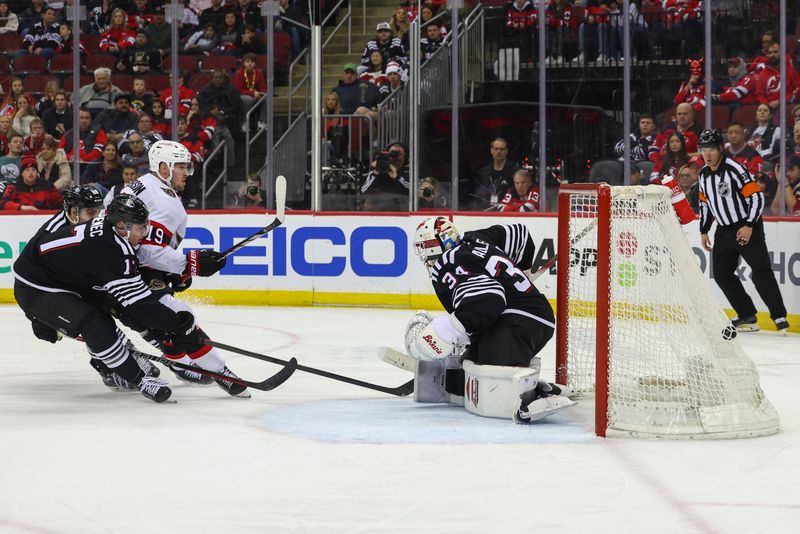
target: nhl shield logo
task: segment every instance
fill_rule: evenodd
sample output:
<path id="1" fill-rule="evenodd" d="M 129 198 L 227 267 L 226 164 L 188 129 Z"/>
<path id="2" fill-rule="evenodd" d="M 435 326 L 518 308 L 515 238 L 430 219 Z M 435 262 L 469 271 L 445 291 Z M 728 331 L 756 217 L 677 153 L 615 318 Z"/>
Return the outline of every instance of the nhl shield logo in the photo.
<path id="1" fill-rule="evenodd" d="M 723 182 L 719 184 L 718 190 L 720 195 L 724 197 L 726 197 L 730 196 L 730 188 L 728 184 Z"/>
<path id="2" fill-rule="evenodd" d="M 470 377 L 466 384 L 465 391 L 467 399 L 471 402 L 474 407 L 477 408 L 479 401 L 479 383 L 478 379 L 474 377 Z"/>

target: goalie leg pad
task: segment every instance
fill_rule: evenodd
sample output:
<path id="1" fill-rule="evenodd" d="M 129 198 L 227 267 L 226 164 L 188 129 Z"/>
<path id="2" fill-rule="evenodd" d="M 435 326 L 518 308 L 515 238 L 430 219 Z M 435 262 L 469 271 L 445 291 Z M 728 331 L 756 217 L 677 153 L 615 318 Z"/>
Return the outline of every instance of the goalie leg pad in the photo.
<path id="1" fill-rule="evenodd" d="M 448 387 L 448 381 L 457 383 L 455 372 L 460 371 L 460 364 L 457 357 L 450 357 L 441 359 L 415 360 L 414 379 L 414 389 L 413 398 L 414 402 L 441 403 L 450 403 L 462 405 L 458 398 L 463 388 L 456 395 L 452 391 L 452 387 Z"/>
<path id="2" fill-rule="evenodd" d="M 465 378 L 464 407 L 471 413 L 485 417 L 508 419 L 513 419 L 519 408 L 521 393 L 535 389 L 538 382 L 539 369 L 525 367 L 515 367 L 488 365 L 479 365 L 466 359 L 463 363 Z"/>

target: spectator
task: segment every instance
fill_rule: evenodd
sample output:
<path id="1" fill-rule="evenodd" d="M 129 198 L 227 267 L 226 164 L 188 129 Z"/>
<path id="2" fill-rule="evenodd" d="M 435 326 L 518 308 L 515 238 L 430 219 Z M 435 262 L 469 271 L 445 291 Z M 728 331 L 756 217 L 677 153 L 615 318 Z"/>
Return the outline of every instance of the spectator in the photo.
<path id="1" fill-rule="evenodd" d="M 137 116 L 130 108 L 130 97 L 125 93 L 119 93 L 114 100 L 114 107 L 103 111 L 94 119 L 94 125 L 96 129 L 102 129 L 106 134 L 109 141 L 119 144 L 125 132 L 135 128 L 137 123 Z"/>
<path id="2" fill-rule="evenodd" d="M 353 114 L 363 116 L 367 116 L 374 120 L 377 119 L 377 107 L 380 100 L 380 95 L 376 86 L 362 80 L 358 80 L 356 73 L 358 67 L 353 63 L 349 63 L 344 66 L 343 79 L 333 91 L 337 93 L 343 114 Z"/>
<path id="3" fill-rule="evenodd" d="M 256 28 L 252 25 L 247 25 L 235 43 L 236 49 L 236 54 L 241 57 L 247 53 L 251 53 L 257 55 L 263 51 L 263 46 L 257 36 Z"/>
<path id="4" fill-rule="evenodd" d="M 93 33 L 99 35 L 108 30 L 110 25 L 112 4 L 112 0 L 101 0 L 98 5 L 91 8 L 89 16 L 89 30 Z"/>
<path id="5" fill-rule="evenodd" d="M 61 209 L 63 201 L 62 196 L 48 180 L 39 177 L 36 160 L 30 157 L 22 163 L 20 169 L 21 174 L 15 183 L 8 183 L 0 198 L 0 209 L 8 211 L 21 210 L 48 210 Z"/>
<path id="6" fill-rule="evenodd" d="M 661 178 L 667 175 L 675 177 L 679 169 L 688 164 L 690 159 L 687 152 L 686 139 L 680 132 L 673 131 L 668 138 L 666 150 L 656 162 L 653 169 L 650 179 L 650 183 L 661 183 Z"/>
<path id="7" fill-rule="evenodd" d="M 189 151 L 191 155 L 193 163 L 200 164 L 205 160 L 205 149 L 197 134 L 189 131 L 188 122 L 186 116 L 179 116 L 177 124 L 178 142 L 185 146 Z"/>
<path id="8" fill-rule="evenodd" d="M 786 182 L 782 191 L 780 186 L 771 204 L 772 212 L 777 215 L 781 213 L 781 205 L 785 202 L 787 213 L 795 216 L 800 215 L 800 182 L 800 157 L 794 155 L 787 157 L 786 168 Z M 777 167 L 776 175 L 779 175 L 779 168 Z"/>
<path id="9" fill-rule="evenodd" d="M 425 29 L 425 34 L 426 36 L 421 39 L 421 52 L 424 61 L 430 58 L 438 49 L 442 47 L 444 40 L 444 38 L 441 33 L 441 28 L 436 24 L 430 24 Z"/>
<path id="10" fill-rule="evenodd" d="M 128 13 L 128 27 L 139 32 L 143 31 L 145 27 L 151 23 L 153 19 L 153 10 L 148 4 L 148 0 L 133 0 L 133 4 Z"/>
<path id="11" fill-rule="evenodd" d="M 102 157 L 103 153 L 103 147 L 107 140 L 107 136 L 103 130 L 93 127 L 91 111 L 82 107 L 79 111 L 79 138 L 80 140 L 79 153 L 80 162 L 85 163 L 96 161 Z M 61 138 L 58 146 L 65 151 L 69 160 L 73 160 L 73 129 L 69 129 Z"/>
<path id="12" fill-rule="evenodd" d="M 31 107 L 35 106 L 32 97 L 24 92 L 23 81 L 19 78 L 15 77 L 11 79 L 9 92 L 1 102 L 0 100 L 0 115 L 13 115 L 16 109 L 18 96 L 25 96 L 28 100 Z M 2 85 L 0 85 L 0 94 L 2 94 Z"/>
<path id="13" fill-rule="evenodd" d="M 519 212 L 530 212 L 539 211 L 539 187 L 533 187 L 531 175 L 525 169 L 518 169 L 513 176 L 513 181 L 514 187 L 509 189 L 497 206 L 498 211 Z"/>
<path id="14" fill-rule="evenodd" d="M 754 178 L 765 198 L 765 206 L 764 213 L 778 215 L 772 212 L 772 207 L 777 191 L 778 185 L 775 176 L 770 173 L 764 172 L 762 171 L 755 175 Z"/>
<path id="15" fill-rule="evenodd" d="M 231 132 L 241 129 L 242 101 L 236 87 L 231 84 L 227 73 L 221 70 L 217 70 L 213 72 L 211 83 L 203 88 L 198 95 L 201 108 L 215 118 L 219 124 L 225 124 Z"/>
<path id="16" fill-rule="evenodd" d="M 759 99 L 758 77 L 756 73 L 748 73 L 746 70 L 746 64 L 742 58 L 736 57 L 728 59 L 728 67 L 729 85 L 722 88 L 721 92 L 717 94 L 712 94 L 711 100 L 713 104 L 727 104 L 730 106 L 747 105 L 756 103 Z"/>
<path id="17" fill-rule="evenodd" d="M 170 27 L 165 20 L 164 5 L 158 5 L 153 10 L 153 18 L 151 23 L 147 25 L 144 29 L 148 41 L 160 54 L 162 58 L 167 57 L 171 49 L 171 31 Z"/>
<path id="18" fill-rule="evenodd" d="M 44 94 L 36 104 L 35 107 L 35 113 L 42 118 L 46 110 L 53 108 L 55 94 L 60 89 L 58 80 L 51 80 L 46 83 Z"/>
<path id="19" fill-rule="evenodd" d="M 40 177 L 49 181 L 60 192 L 62 192 L 73 184 L 72 173 L 64 151 L 58 147 L 58 141 L 50 137 L 46 137 L 43 142 L 43 147 L 36 157 L 37 165 Z"/>
<path id="20" fill-rule="evenodd" d="M 787 154 L 794 154 L 800 156 L 800 122 L 794 124 L 792 131 L 792 137 L 787 140 L 786 148 Z"/>
<path id="21" fill-rule="evenodd" d="M 290 36 L 292 58 L 296 58 L 300 53 L 302 49 L 302 40 L 300 27 L 293 22 L 303 23 L 304 15 L 298 1 L 290 2 L 290 0 L 279 0 L 278 7 L 280 14 L 280 18 L 275 21 L 275 31 L 282 32 L 288 32 Z"/>
<path id="22" fill-rule="evenodd" d="M 391 28 L 388 22 L 382 22 L 377 24 L 376 29 L 376 38 L 372 40 L 368 41 L 362 54 L 361 64 L 365 66 L 369 66 L 371 53 L 376 50 L 380 51 L 387 61 L 396 61 L 405 68 L 407 61 L 406 52 L 400 39 L 392 36 Z"/>
<path id="23" fill-rule="evenodd" d="M 695 112 L 701 112 L 705 107 L 705 85 L 703 69 L 703 59 L 692 60 L 691 58 L 688 62 L 690 69 L 690 76 L 688 80 L 681 83 L 681 85 L 673 100 L 676 106 L 684 102 L 690 104 Z"/>
<path id="24" fill-rule="evenodd" d="M 215 137 L 218 124 L 215 118 L 208 113 L 202 111 L 200 105 L 198 97 L 191 98 L 189 113 L 186 115 L 190 133 L 195 133 L 204 144 L 210 143 Z"/>
<path id="25" fill-rule="evenodd" d="M 51 7 L 44 8 L 41 22 L 36 23 L 31 30 L 25 37 L 23 43 L 23 48 L 17 52 L 17 57 L 28 55 L 40 55 L 48 61 L 55 55 L 56 51 L 62 44 L 62 40 L 59 30 L 59 25 L 56 21 L 56 10 Z"/>
<path id="26" fill-rule="evenodd" d="M 369 211 L 408 211 L 410 184 L 406 164 L 406 151 L 405 146 L 396 142 L 380 152 L 376 158 L 371 164 L 371 169 L 361 189 L 362 195 L 366 195 L 364 210 Z"/>
<path id="27" fill-rule="evenodd" d="M 420 21 L 423 26 L 427 24 L 434 16 L 434 12 L 432 6 L 429 4 L 423 4 L 420 11 Z"/>
<path id="28" fill-rule="evenodd" d="M 91 165 L 83 177 L 83 181 L 96 184 L 101 193 L 110 189 L 115 185 L 122 183 L 122 168 L 119 156 L 119 152 L 115 143 L 111 142 L 106 142 L 103 148 L 102 160 L 95 164 Z"/>
<path id="29" fill-rule="evenodd" d="M 141 75 L 161 70 L 161 53 L 148 42 L 147 34 L 143 31 L 139 31 L 136 35 L 134 45 L 125 49 L 122 53 L 120 61 L 116 64 L 118 71 L 129 73 L 135 73 Z"/>
<path id="30" fill-rule="evenodd" d="M 755 57 L 752 62 L 758 68 L 759 65 L 767 62 L 767 57 L 769 54 L 769 49 L 776 41 L 775 35 L 773 31 L 765 31 L 762 35 L 761 42 L 762 46 L 760 51 L 761 55 Z"/>
<path id="31" fill-rule="evenodd" d="M 128 164 L 121 165 L 121 182 L 113 185 L 108 191 L 104 199 L 104 206 L 106 206 L 118 195 L 119 195 L 122 189 L 137 179 L 138 175 L 136 166 Z"/>
<path id="32" fill-rule="evenodd" d="M 400 66 L 395 62 L 391 62 L 386 69 L 386 76 L 388 83 L 387 87 L 388 87 L 390 94 L 397 90 L 403 87 L 404 83 L 402 79 L 402 70 Z"/>
<path id="33" fill-rule="evenodd" d="M 520 49 L 520 62 L 529 62 L 533 57 L 536 41 L 535 37 L 537 30 L 538 13 L 536 9 L 529 0 L 514 0 L 506 6 L 506 47 Z M 423 54 L 425 52 L 423 43 Z"/>
<path id="34" fill-rule="evenodd" d="M 655 143 L 657 135 L 655 121 L 652 115 L 644 113 L 640 115 L 638 123 L 639 125 L 639 134 L 632 132 L 630 134 L 630 156 L 633 161 L 648 161 L 658 150 Z M 619 161 L 624 161 L 625 143 L 623 138 L 615 144 L 615 152 L 618 156 Z"/>
<path id="35" fill-rule="evenodd" d="M 741 123 L 735 122 L 730 123 L 727 131 L 728 137 L 728 142 L 725 146 L 725 152 L 728 157 L 736 161 L 746 168 L 753 176 L 761 171 L 764 163 L 762 158 L 759 153 L 746 142 L 744 126 Z"/>
<path id="36" fill-rule="evenodd" d="M 0 115 L 0 156 L 5 156 L 8 152 L 8 146 L 9 136 L 11 135 L 12 131 L 11 127 L 12 121 L 11 117 L 6 115 Z"/>
<path id="37" fill-rule="evenodd" d="M 244 26 L 251 24 L 256 27 L 260 31 L 264 31 L 260 8 L 257 2 L 253 2 L 252 0 L 239 0 L 233 4 L 235 4 L 233 9 Z"/>
<path id="38" fill-rule="evenodd" d="M 79 100 L 82 108 L 89 110 L 94 119 L 103 111 L 111 108 L 113 103 L 118 95 L 121 94 L 121 90 L 115 86 L 111 84 L 111 70 L 105 67 L 101 67 L 94 70 L 94 83 L 86 85 L 80 88 L 79 95 Z"/>
<path id="39" fill-rule="evenodd" d="M 795 124 L 799 122 L 800 122 L 800 105 L 794 105 L 792 109 L 792 113 L 793 123 Z"/>
<path id="40" fill-rule="evenodd" d="M 0 157 L 0 181 L 5 182 L 16 182 L 20 175 L 20 170 L 23 147 L 23 137 L 16 133 L 11 133 L 8 142 L 8 150 L 6 155 Z"/>
<path id="41" fill-rule="evenodd" d="M 394 9 L 394 11 L 389 21 L 390 29 L 394 36 L 400 40 L 405 50 L 409 49 L 408 35 L 410 28 L 410 23 L 407 8 L 401 5 Z"/>
<path id="42" fill-rule="evenodd" d="M 749 145 L 757 151 L 764 161 L 770 161 L 779 155 L 779 147 L 778 142 L 781 136 L 780 127 L 772 124 L 772 109 L 766 104 L 760 104 L 756 111 L 756 117 L 757 123 L 747 131 L 746 138 Z"/>
<path id="43" fill-rule="evenodd" d="M 223 4 L 223 0 L 211 0 L 211 6 L 205 9 L 203 9 L 199 17 L 199 23 L 200 27 L 205 27 L 209 24 L 219 27 L 223 26 L 225 14 L 231 12 L 230 8 L 224 5 Z"/>
<path id="44" fill-rule="evenodd" d="M 261 69 L 256 68 L 256 55 L 248 53 L 243 56 L 241 65 L 234 75 L 234 83 L 240 95 L 244 114 L 246 114 L 252 107 L 267 91 L 267 87 L 264 74 Z"/>
<path id="45" fill-rule="evenodd" d="M 577 18 L 576 13 L 572 7 L 564 0 L 552 0 L 546 9 L 546 24 L 548 31 L 548 62 L 564 63 L 564 43 L 578 42 L 577 27 Z"/>
<path id="46" fill-rule="evenodd" d="M 234 13 L 230 12 L 225 14 L 222 26 L 217 26 L 219 35 L 219 40 L 218 51 L 225 54 L 234 54 L 236 50 L 236 43 L 239 39 L 241 35 L 241 23 Z"/>
<path id="47" fill-rule="evenodd" d="M 138 117 L 136 129 L 126 130 L 118 144 L 118 148 L 123 150 L 128 142 L 128 140 L 133 133 L 138 133 L 144 141 L 145 150 L 149 151 L 150 147 L 155 143 L 163 138 L 160 134 L 153 129 L 153 120 L 148 114 L 140 114 Z"/>
<path id="48" fill-rule="evenodd" d="M 607 47 L 609 30 L 609 25 L 608 8 L 605 2 L 598 0 L 587 0 L 585 5 L 583 22 L 579 25 L 578 32 L 578 42 L 579 54 L 577 59 L 579 63 L 593 62 L 597 60 L 603 62 L 609 59 Z M 596 43 L 599 47 L 592 46 L 588 46 L 589 43 Z"/>
<path id="49" fill-rule="evenodd" d="M 119 150 L 120 161 L 124 164 L 133 165 L 137 168 L 137 175 L 141 176 L 149 171 L 149 160 L 148 153 L 144 147 L 144 141 L 138 133 L 133 133 L 128 139 L 128 143 L 123 149 Z"/>
<path id="50" fill-rule="evenodd" d="M 490 142 L 491 163 L 479 171 L 473 194 L 474 197 L 482 201 L 480 208 L 494 207 L 506 194 L 512 186 L 514 173 L 520 168 L 518 164 L 508 160 L 508 141 L 501 137 L 497 137 Z"/>
<path id="51" fill-rule="evenodd" d="M 19 25 L 20 26 L 19 33 L 24 38 L 32 31 L 36 24 L 41 23 L 43 19 L 43 14 L 46 7 L 44 0 L 30 0 L 30 7 L 27 8 L 21 13 Z"/>
<path id="52" fill-rule="evenodd" d="M 62 21 L 59 26 L 59 34 L 61 37 L 61 45 L 56 49 L 56 54 L 67 55 L 71 55 L 73 52 L 74 41 L 73 34 L 70 24 Z M 79 54 L 81 58 L 85 57 L 85 50 L 82 44 L 79 43 Z"/>
<path id="53" fill-rule="evenodd" d="M 219 46 L 219 37 L 215 27 L 208 23 L 203 29 L 194 33 L 185 44 L 183 52 L 187 54 L 207 54 Z"/>
<path id="54" fill-rule="evenodd" d="M 46 110 L 42 116 L 42 120 L 46 133 L 57 140 L 61 138 L 68 128 L 72 125 L 73 119 L 72 109 L 69 103 L 66 93 L 59 89 L 54 96 L 54 106 Z"/>
<path id="55" fill-rule="evenodd" d="M 35 158 L 43 148 L 43 143 L 47 136 L 45 135 L 44 126 L 41 119 L 37 118 L 30 122 L 30 135 L 25 137 L 23 143 L 23 156 L 26 156 Z"/>
<path id="56" fill-rule="evenodd" d="M 134 45 L 136 38 L 136 32 L 127 27 L 127 15 L 124 10 L 117 8 L 112 11 L 111 20 L 109 27 L 106 31 L 102 33 L 99 45 L 99 49 L 104 52 L 120 57 L 122 51 Z"/>
<path id="57" fill-rule="evenodd" d="M 360 75 L 359 79 L 375 85 L 378 89 L 382 96 L 389 93 L 387 85 L 388 85 L 388 80 L 385 75 L 386 64 L 385 59 L 379 51 L 376 50 L 370 53 L 370 63 L 364 72 Z"/>
<path id="58" fill-rule="evenodd" d="M 137 114 L 147 113 L 151 113 L 153 102 L 153 95 L 151 91 L 147 91 L 145 80 L 138 77 L 133 79 L 132 87 L 132 91 L 130 94 L 130 105 Z"/>
<path id="59" fill-rule="evenodd" d="M 758 78 L 758 97 L 759 103 L 767 103 L 771 108 L 776 109 L 779 103 L 781 82 L 780 73 L 780 44 L 776 41 L 768 48 L 767 59 L 762 70 L 757 74 Z M 794 101 L 800 98 L 800 75 L 792 62 L 790 57 L 786 57 L 786 71 L 787 75 L 786 96 L 787 102 Z"/>
<path id="60" fill-rule="evenodd" d="M 187 114 L 190 110 L 191 100 L 198 94 L 192 89 L 185 86 L 186 73 L 183 71 L 179 71 L 179 76 L 177 81 L 178 85 L 178 94 L 179 100 L 178 105 L 179 115 Z M 170 71 L 170 85 L 160 93 L 160 99 L 164 107 L 164 116 L 168 119 L 172 117 L 172 93 L 173 73 Z"/>
<path id="61" fill-rule="evenodd" d="M 164 105 L 160 100 L 156 99 L 152 101 L 151 110 L 151 116 L 153 120 L 153 130 L 161 135 L 165 139 L 171 137 L 171 120 L 166 118 L 165 115 Z"/>
<path id="62" fill-rule="evenodd" d="M 656 138 L 656 145 L 660 151 L 656 156 L 651 156 L 651 160 L 655 161 L 662 156 L 666 151 L 666 143 L 672 133 L 676 132 L 681 133 L 685 140 L 686 148 L 688 153 L 693 156 L 699 154 L 697 144 L 700 131 L 694 122 L 695 113 L 691 105 L 685 102 L 678 105 L 675 112 L 675 120 L 660 134 Z"/>
<path id="63" fill-rule="evenodd" d="M 19 29 L 19 19 L 17 15 L 9 10 L 8 0 L 0 0 L 0 35 L 8 33 L 17 33 Z"/>
<path id="64" fill-rule="evenodd" d="M 699 208 L 698 169 L 696 165 L 688 164 L 680 168 L 677 175 L 677 182 L 689 203 L 693 212 L 699 215 Z"/>
<path id="65" fill-rule="evenodd" d="M 30 126 L 32 121 L 38 118 L 33 109 L 27 97 L 23 95 L 17 98 L 14 115 L 13 116 L 12 126 L 15 131 L 27 137 L 30 133 Z"/>

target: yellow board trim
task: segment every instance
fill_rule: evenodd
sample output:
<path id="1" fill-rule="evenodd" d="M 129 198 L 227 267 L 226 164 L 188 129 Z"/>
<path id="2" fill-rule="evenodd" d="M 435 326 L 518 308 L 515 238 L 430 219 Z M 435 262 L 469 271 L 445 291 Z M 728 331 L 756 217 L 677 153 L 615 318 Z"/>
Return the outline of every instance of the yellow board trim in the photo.
<path id="1" fill-rule="evenodd" d="M 436 296 L 427 294 L 386 294 L 339 292 L 290 291 L 217 290 L 189 290 L 180 295 L 191 303 L 218 305 L 263 306 L 352 306 L 411 309 L 441 310 L 443 309 Z M 767 330 L 775 330 L 775 326 L 767 312 L 758 312 L 757 317 L 760 328 Z M 13 289 L 0 289 L 0 304 L 14 304 Z M 800 333 L 800 314 L 789 314 L 787 318 L 790 324 L 789 331 Z M 734 310 L 724 310 L 729 317 L 735 316 Z M 555 299 L 550 299 L 550 303 L 555 308 Z"/>

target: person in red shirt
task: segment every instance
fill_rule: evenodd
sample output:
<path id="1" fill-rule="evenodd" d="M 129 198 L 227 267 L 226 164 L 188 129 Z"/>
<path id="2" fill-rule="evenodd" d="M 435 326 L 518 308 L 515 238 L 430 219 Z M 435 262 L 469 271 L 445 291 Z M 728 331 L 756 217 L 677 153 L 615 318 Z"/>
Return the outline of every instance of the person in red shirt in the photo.
<path id="1" fill-rule="evenodd" d="M 758 99 L 759 103 L 765 103 L 774 109 L 779 105 L 781 81 L 780 74 L 780 44 L 776 41 L 769 47 L 767 55 L 767 62 L 757 75 L 758 79 Z M 797 100 L 800 95 L 800 75 L 789 57 L 787 57 L 786 72 L 787 76 L 786 95 L 787 101 Z"/>
<path id="2" fill-rule="evenodd" d="M 546 22 L 548 29 L 548 59 L 557 63 L 563 63 L 564 59 L 564 44 L 570 42 L 577 42 L 578 38 L 577 31 L 578 27 L 577 20 L 577 11 L 570 7 L 565 0 L 553 0 L 546 8 Z"/>
<path id="3" fill-rule="evenodd" d="M 241 96 L 243 111 L 246 114 L 252 107 L 267 91 L 267 86 L 264 74 L 262 70 L 256 67 L 256 55 L 252 53 L 247 53 L 243 56 L 241 65 L 234 75 L 234 84 Z"/>
<path id="4" fill-rule="evenodd" d="M 674 105 L 678 105 L 684 102 L 689 103 L 696 112 L 702 111 L 705 106 L 705 85 L 703 73 L 703 58 L 699 59 L 689 59 L 688 62 L 690 69 L 690 76 L 688 80 L 682 83 L 674 98 Z"/>
<path id="5" fill-rule="evenodd" d="M 520 62 L 528 62 L 533 58 L 536 41 L 535 37 L 537 29 L 538 14 L 536 9 L 529 0 L 514 0 L 506 6 L 506 31 L 507 41 L 506 46 L 512 48 L 520 48 Z"/>
<path id="6" fill-rule="evenodd" d="M 533 187 L 531 175 L 526 170 L 520 169 L 514 173 L 513 181 L 514 187 L 508 191 L 498 205 L 498 211 L 504 211 L 527 212 L 539 211 L 539 187 Z"/>
<path id="7" fill-rule="evenodd" d="M 763 159 L 757 150 L 755 149 L 746 142 L 745 128 L 741 123 L 733 122 L 729 124 L 727 132 L 728 136 L 728 142 L 725 146 L 725 153 L 730 157 L 747 168 L 750 173 L 754 175 L 761 171 L 764 163 Z"/>
<path id="8" fill-rule="evenodd" d="M 30 135 L 24 138 L 23 149 L 23 157 L 31 157 L 35 158 L 42 150 L 45 137 L 45 130 L 42 120 L 37 118 L 30 122 Z"/>
<path id="9" fill-rule="evenodd" d="M 21 174 L 16 183 L 10 183 L 6 184 L 0 196 L 0 209 L 8 211 L 27 210 L 33 211 L 62 208 L 63 197 L 47 179 L 40 179 L 36 158 L 24 158 L 21 167 Z"/>
<path id="10" fill-rule="evenodd" d="M 658 148 L 658 152 L 654 152 L 651 156 L 652 161 L 659 161 L 666 152 L 667 141 L 672 133 L 677 132 L 682 134 L 685 140 L 686 150 L 691 156 L 700 154 L 697 145 L 700 131 L 694 122 L 695 113 L 693 107 L 688 103 L 685 102 L 678 105 L 676 108 L 674 121 L 657 136 L 655 144 Z"/>
<path id="11" fill-rule="evenodd" d="M 127 27 L 127 15 L 125 11 L 121 9 L 116 9 L 112 12 L 111 19 L 111 23 L 108 29 L 101 34 L 101 39 L 99 43 L 99 47 L 102 52 L 111 53 L 119 57 L 123 50 L 132 46 L 135 44 L 136 32 Z"/>
<path id="12" fill-rule="evenodd" d="M 189 132 L 187 117 L 181 115 L 178 119 L 177 124 L 178 142 L 185 146 L 190 152 L 192 160 L 195 164 L 199 164 L 203 162 L 205 158 L 205 150 L 202 142 L 198 139 L 197 135 Z"/>
<path id="13" fill-rule="evenodd" d="M 739 77 L 740 71 L 745 70 L 746 66 L 741 58 L 737 57 L 733 57 L 728 60 L 728 73 L 731 80 L 736 81 L 726 88 L 720 94 L 711 94 L 711 100 L 713 104 L 728 104 L 736 102 L 742 105 L 757 103 L 758 80 L 757 73 L 745 72 Z"/>
<path id="14" fill-rule="evenodd" d="M 185 72 L 179 70 L 178 85 L 178 95 L 179 101 L 178 105 L 179 111 L 179 115 L 184 115 L 189 113 L 192 99 L 198 94 L 193 89 L 189 88 L 184 85 L 186 76 Z M 165 117 L 170 118 L 172 107 L 172 89 L 173 75 L 170 71 L 170 85 L 161 92 L 159 97 L 164 107 L 165 113 Z"/>

